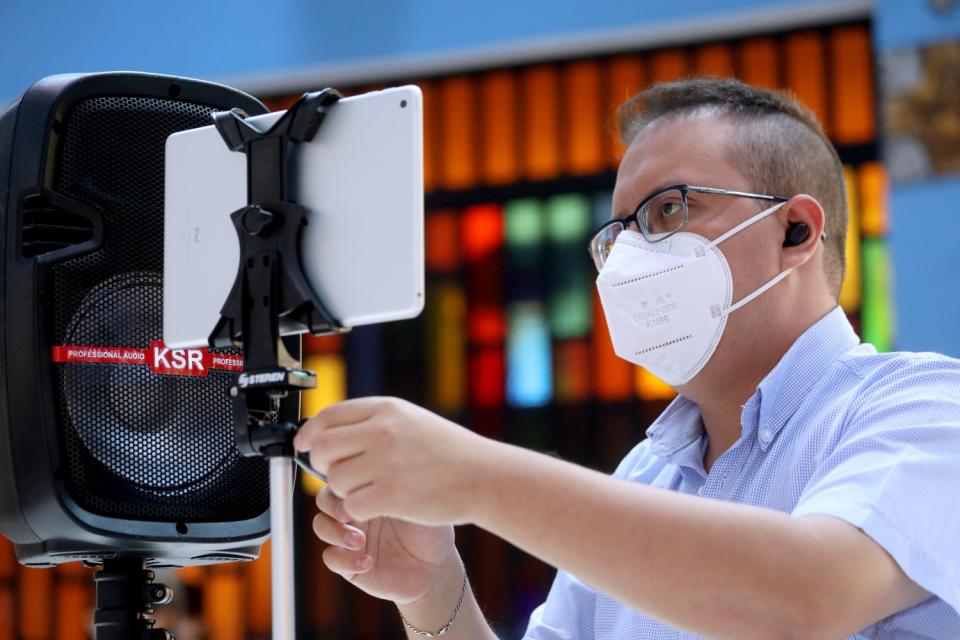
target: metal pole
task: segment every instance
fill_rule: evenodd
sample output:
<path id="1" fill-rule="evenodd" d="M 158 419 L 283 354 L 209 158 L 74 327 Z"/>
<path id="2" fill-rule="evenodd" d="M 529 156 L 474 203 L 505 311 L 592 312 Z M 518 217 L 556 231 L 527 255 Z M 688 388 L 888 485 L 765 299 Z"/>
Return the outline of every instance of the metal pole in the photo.
<path id="1" fill-rule="evenodd" d="M 293 498 L 293 461 L 290 457 L 278 456 L 269 458 L 270 464 L 271 553 L 272 595 L 272 618 L 273 640 L 295 640 L 295 624 Z"/>

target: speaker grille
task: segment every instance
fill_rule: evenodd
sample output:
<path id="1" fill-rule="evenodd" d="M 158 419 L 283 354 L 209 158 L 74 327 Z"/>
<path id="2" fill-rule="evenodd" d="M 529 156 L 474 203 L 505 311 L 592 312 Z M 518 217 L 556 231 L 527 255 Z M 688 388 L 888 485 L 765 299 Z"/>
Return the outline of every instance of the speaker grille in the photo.
<path id="1" fill-rule="evenodd" d="M 66 451 L 66 480 L 71 494 L 83 508 L 102 515 L 137 520 L 234 521 L 257 517 L 268 508 L 268 471 L 264 460 L 243 458 L 236 452 L 229 394 L 231 373 L 212 371 L 204 378 L 183 378 L 150 374 L 149 368 L 135 365 L 57 364 L 61 437 Z M 177 131 L 208 125 L 213 107 L 157 98 L 114 96 L 83 100 L 65 117 L 53 189 L 96 208 L 103 217 L 104 243 L 98 251 L 54 265 L 51 295 L 54 311 L 53 344 L 146 348 L 162 334 L 162 291 L 164 150 L 167 136 Z"/>

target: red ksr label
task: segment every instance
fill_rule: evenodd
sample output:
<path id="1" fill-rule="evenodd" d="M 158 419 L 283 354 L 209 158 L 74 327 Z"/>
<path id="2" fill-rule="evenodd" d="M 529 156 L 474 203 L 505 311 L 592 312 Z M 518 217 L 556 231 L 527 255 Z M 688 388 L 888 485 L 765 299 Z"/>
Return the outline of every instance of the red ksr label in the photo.
<path id="1" fill-rule="evenodd" d="M 149 349 L 85 346 L 74 345 L 64 346 L 56 346 L 52 348 L 52 361 L 56 363 L 119 364 L 149 366 L 152 373 L 159 375 L 172 375 L 192 377 L 206 377 L 209 370 L 243 371 L 243 357 L 209 352 L 207 348 L 191 349 L 172 349 L 164 345 L 162 341 L 152 341 Z"/>

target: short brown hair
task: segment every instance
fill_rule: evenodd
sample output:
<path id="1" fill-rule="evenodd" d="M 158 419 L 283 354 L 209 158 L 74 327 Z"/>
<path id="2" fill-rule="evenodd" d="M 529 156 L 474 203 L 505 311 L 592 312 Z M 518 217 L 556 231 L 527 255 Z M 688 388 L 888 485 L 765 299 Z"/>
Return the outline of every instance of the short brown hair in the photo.
<path id="1" fill-rule="evenodd" d="M 628 146 L 646 126 L 660 118 L 687 115 L 713 115 L 730 118 L 738 134 L 730 143 L 726 152 L 731 163 L 752 183 L 751 188 L 759 193 L 789 197 L 801 193 L 809 194 L 819 202 L 825 211 L 825 228 L 826 236 L 824 268 L 828 283 L 835 295 L 839 294 L 845 270 L 845 242 L 847 226 L 847 208 L 843 172 L 838 155 L 813 113 L 790 94 L 753 87 L 733 79 L 698 77 L 674 82 L 655 84 L 631 98 L 619 108 L 620 136 Z"/>

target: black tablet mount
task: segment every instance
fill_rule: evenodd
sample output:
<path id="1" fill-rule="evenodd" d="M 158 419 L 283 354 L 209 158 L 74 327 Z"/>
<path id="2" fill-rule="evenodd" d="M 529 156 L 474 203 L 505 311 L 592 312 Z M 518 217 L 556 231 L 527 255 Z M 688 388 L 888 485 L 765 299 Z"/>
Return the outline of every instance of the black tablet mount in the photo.
<path id="1" fill-rule="evenodd" d="M 297 368 L 279 338 L 282 333 L 341 333 L 349 331 L 333 318 L 313 291 L 304 274 L 300 257 L 300 236 L 308 222 L 304 206 L 290 200 L 289 182 L 293 171 L 289 144 L 312 140 L 329 110 L 342 96 L 332 88 L 317 92 L 305 94 L 272 126 L 264 132 L 245 120 L 245 116 L 237 110 L 213 114 L 215 125 L 229 149 L 247 154 L 248 205 L 230 214 L 240 243 L 240 264 L 234 285 L 221 311 L 221 317 L 208 341 L 213 347 L 243 346 L 244 369 L 232 391 L 238 448 L 244 456 L 293 456 L 292 440 L 299 424 L 279 419 L 279 400 L 289 392 L 316 387 L 314 373 Z"/>

